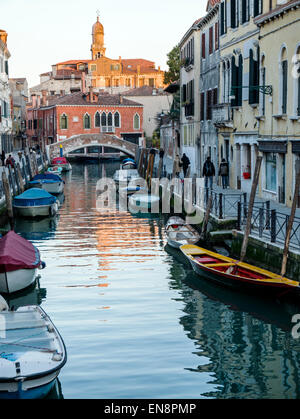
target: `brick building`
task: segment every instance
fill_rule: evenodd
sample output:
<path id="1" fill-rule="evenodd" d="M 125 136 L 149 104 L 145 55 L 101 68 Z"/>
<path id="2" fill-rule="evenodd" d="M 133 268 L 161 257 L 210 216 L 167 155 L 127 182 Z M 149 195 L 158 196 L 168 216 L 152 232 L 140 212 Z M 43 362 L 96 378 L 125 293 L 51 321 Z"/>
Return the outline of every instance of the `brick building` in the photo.
<path id="1" fill-rule="evenodd" d="M 143 105 L 128 99 L 124 98 L 120 95 L 111 95 L 107 93 L 94 93 L 91 88 L 89 93 L 78 92 L 68 95 L 57 97 L 48 97 L 45 91 L 42 98 L 32 95 L 32 104 L 28 104 L 27 111 L 27 133 L 28 141 L 30 146 L 40 146 L 43 150 L 46 145 L 70 138 L 75 135 L 105 133 L 112 134 L 131 142 L 138 144 L 141 137 L 143 137 Z"/>

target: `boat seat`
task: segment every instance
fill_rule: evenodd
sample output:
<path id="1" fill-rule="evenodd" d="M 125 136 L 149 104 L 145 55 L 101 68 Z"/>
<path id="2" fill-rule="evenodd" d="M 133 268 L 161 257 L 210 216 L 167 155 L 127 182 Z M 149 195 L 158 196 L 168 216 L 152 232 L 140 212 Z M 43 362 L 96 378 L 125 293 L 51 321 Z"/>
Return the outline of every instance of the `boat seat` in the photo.
<path id="1" fill-rule="evenodd" d="M 212 257 L 206 256 L 201 257 L 201 256 L 199 257 L 194 258 L 200 263 L 204 264 L 211 263 L 216 263 L 220 262 L 220 260 Z"/>

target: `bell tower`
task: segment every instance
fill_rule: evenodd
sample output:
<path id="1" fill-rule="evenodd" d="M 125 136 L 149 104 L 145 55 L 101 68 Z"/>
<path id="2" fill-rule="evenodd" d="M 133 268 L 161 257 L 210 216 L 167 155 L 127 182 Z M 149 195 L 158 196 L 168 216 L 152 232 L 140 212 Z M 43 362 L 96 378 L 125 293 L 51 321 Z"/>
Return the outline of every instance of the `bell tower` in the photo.
<path id="1" fill-rule="evenodd" d="M 97 22 L 93 25 L 92 34 L 92 44 L 91 48 L 92 56 L 92 60 L 96 60 L 104 56 L 105 56 L 106 49 L 104 46 L 104 29 L 102 24 L 100 23 L 99 18 L 99 11 L 97 11 Z"/>

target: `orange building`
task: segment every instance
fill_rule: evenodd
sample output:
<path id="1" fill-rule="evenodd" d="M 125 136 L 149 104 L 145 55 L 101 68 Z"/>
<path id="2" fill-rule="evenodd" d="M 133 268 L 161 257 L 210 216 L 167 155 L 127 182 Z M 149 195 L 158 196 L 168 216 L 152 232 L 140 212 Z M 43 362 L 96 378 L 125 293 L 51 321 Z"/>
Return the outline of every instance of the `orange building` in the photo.
<path id="1" fill-rule="evenodd" d="M 97 21 L 93 26 L 92 33 L 91 60 L 71 60 L 59 63 L 53 66 L 52 73 L 54 78 L 63 71 L 71 73 L 78 74 L 84 71 L 86 74 L 86 88 L 91 86 L 96 90 L 107 90 L 111 93 L 119 93 L 134 88 L 145 86 L 150 86 L 154 88 L 164 88 L 164 71 L 155 68 L 155 63 L 151 61 L 143 59 L 122 59 L 120 56 L 117 60 L 106 57 L 106 49 L 104 43 L 104 28 L 97 16 Z"/>

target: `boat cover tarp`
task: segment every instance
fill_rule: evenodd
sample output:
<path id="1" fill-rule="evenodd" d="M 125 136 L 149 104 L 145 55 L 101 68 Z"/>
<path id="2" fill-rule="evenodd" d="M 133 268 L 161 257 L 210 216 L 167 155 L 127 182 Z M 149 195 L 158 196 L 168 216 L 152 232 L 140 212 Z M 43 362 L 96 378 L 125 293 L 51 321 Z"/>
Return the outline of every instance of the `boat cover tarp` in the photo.
<path id="1" fill-rule="evenodd" d="M 33 188 L 26 191 L 22 194 L 14 198 L 14 205 L 27 207 L 34 206 L 51 205 L 56 202 L 56 198 L 43 189 L 35 188 Z"/>
<path id="2" fill-rule="evenodd" d="M 36 269 L 40 264 L 40 255 L 39 250 L 28 241 L 23 238 L 14 232 L 10 230 L 5 236 L 0 239 L 0 273 L 11 272 L 22 269 Z"/>
<path id="3" fill-rule="evenodd" d="M 47 173 L 47 172 L 43 174 L 39 174 L 35 176 L 34 175 L 33 181 L 44 180 L 50 180 L 60 182 L 62 181 L 61 177 L 57 175 L 52 173 Z"/>
<path id="4" fill-rule="evenodd" d="M 54 158 L 52 161 L 52 164 L 55 165 L 64 164 L 68 164 L 68 162 L 66 158 L 64 157 L 56 157 L 58 158 Z"/>

